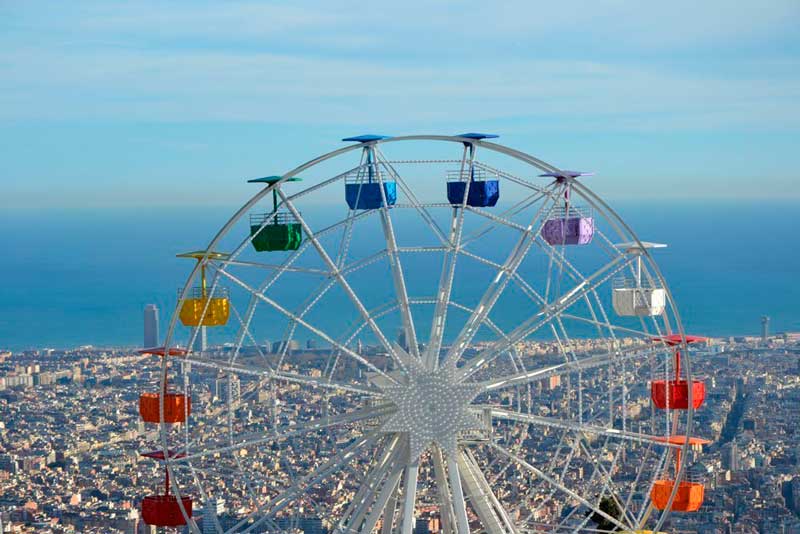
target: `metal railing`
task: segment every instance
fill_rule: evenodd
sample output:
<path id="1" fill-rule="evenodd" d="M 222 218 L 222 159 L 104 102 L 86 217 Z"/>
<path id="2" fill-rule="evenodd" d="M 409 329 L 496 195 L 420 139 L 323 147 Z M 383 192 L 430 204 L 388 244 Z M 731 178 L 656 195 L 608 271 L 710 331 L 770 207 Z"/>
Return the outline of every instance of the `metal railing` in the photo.
<path id="1" fill-rule="evenodd" d="M 290 211 L 281 210 L 275 213 L 253 214 L 250 215 L 250 226 L 260 226 L 267 224 L 287 225 L 300 222 Z"/>
<path id="2" fill-rule="evenodd" d="M 347 184 L 357 184 L 378 183 L 378 173 L 380 171 L 381 179 L 384 183 L 393 182 L 395 181 L 383 164 L 375 164 L 369 165 L 365 164 L 360 167 L 349 172 L 344 177 L 344 182 Z M 373 168 L 372 177 L 370 183 L 370 166 Z"/>
<path id="3" fill-rule="evenodd" d="M 613 289 L 644 289 L 648 290 L 655 289 L 660 289 L 660 286 L 653 281 L 643 278 L 637 281 L 636 277 L 628 276 L 620 276 L 614 278 L 612 282 Z"/>
<path id="4" fill-rule="evenodd" d="M 189 299 L 199 299 L 211 297 L 214 298 L 229 298 L 229 293 L 228 288 L 220 286 L 215 287 L 212 295 L 210 286 L 206 288 L 204 293 L 202 286 L 193 286 L 188 292 L 186 298 Z M 182 292 L 182 289 L 177 290 L 179 299 Z"/>
<path id="5" fill-rule="evenodd" d="M 446 171 L 446 178 L 448 182 L 462 182 L 469 181 L 471 177 L 473 181 L 497 180 L 499 177 L 497 174 L 488 172 L 484 169 L 474 167 L 470 173 L 470 169 L 456 170 L 450 170 Z"/>
<path id="6" fill-rule="evenodd" d="M 580 205 L 570 205 L 568 209 L 566 206 L 561 206 L 553 208 L 549 215 L 549 219 L 563 219 L 580 217 L 581 218 L 591 218 L 593 215 L 593 210 L 588 207 Z"/>

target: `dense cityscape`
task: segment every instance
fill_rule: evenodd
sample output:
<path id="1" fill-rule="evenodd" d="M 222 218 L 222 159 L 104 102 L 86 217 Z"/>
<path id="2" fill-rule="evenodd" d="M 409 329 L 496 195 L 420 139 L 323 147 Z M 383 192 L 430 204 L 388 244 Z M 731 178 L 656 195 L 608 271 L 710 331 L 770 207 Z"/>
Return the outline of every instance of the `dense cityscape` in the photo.
<path id="1" fill-rule="evenodd" d="M 82 347 L 66 351 L 46 349 L 0 353 L 0 477 L 0 517 L 4 533 L 150 532 L 140 519 L 139 504 L 143 488 L 155 488 L 163 477 L 157 464 L 141 457 L 139 453 L 153 448 L 158 432 L 138 417 L 137 400 L 141 391 L 156 381 L 158 368 L 137 352 L 119 348 Z M 691 458 L 687 471 L 705 481 L 706 495 L 703 509 L 693 514 L 673 513 L 665 526 L 667 531 L 704 534 L 800 532 L 800 433 L 797 429 L 800 393 L 800 334 L 782 334 L 773 336 L 714 339 L 694 353 L 694 374 L 705 378 L 708 387 L 705 408 L 695 414 L 696 434 L 713 442 Z M 237 505 L 235 493 L 228 502 L 221 498 L 211 500 L 195 511 L 195 516 L 223 521 Z M 227 379 L 212 380 L 202 393 L 212 401 L 236 395 Z M 290 527 L 301 533 L 325 532 L 329 527 L 322 518 L 309 515 Z M 420 517 L 416 532 L 437 532 L 438 522 Z M 260 394 L 240 402 L 270 403 L 269 395 Z M 212 524 L 199 521 L 204 532 L 214 532 Z M 283 404 L 282 411 L 300 410 L 299 405 Z M 330 499 L 344 499 L 350 494 L 343 492 L 341 496 L 330 495 Z M 300 357 L 305 352 L 297 345 L 295 353 Z M 534 343 L 527 350 L 537 351 Z"/>

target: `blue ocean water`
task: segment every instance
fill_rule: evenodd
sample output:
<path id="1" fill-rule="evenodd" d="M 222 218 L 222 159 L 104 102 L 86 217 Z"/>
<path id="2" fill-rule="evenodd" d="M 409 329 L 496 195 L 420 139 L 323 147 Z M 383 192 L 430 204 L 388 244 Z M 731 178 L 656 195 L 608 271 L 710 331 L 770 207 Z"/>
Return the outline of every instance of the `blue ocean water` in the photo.
<path id="1" fill-rule="evenodd" d="M 142 310 L 146 303 L 156 303 L 162 311 L 162 325 L 175 302 L 176 290 L 183 284 L 191 265 L 175 257 L 174 253 L 201 248 L 236 209 L 232 208 L 180 208 L 168 209 L 63 210 L 47 211 L 7 210 L 0 214 L 0 242 L 4 255 L 0 270 L 0 348 L 71 347 L 85 344 L 133 346 L 141 344 Z M 657 260 L 675 296 L 687 331 L 715 336 L 739 335 L 758 332 L 761 315 L 771 316 L 771 331 L 800 331 L 800 236 L 800 202 L 633 202 L 611 203 L 643 240 L 669 243 L 669 248 L 658 252 Z"/>

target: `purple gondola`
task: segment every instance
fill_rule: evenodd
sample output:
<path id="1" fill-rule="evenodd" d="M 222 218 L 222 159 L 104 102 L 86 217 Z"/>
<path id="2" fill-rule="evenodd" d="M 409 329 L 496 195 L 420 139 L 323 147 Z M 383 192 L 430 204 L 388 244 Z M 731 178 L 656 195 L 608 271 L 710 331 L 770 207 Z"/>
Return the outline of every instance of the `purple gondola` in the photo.
<path id="1" fill-rule="evenodd" d="M 561 210 L 563 214 L 556 218 L 549 219 L 542 228 L 541 235 L 550 245 L 584 245 L 592 242 L 594 231 L 594 222 L 593 217 L 588 216 L 576 209 L 571 207 L 568 212 L 565 210 Z"/>
<path id="2" fill-rule="evenodd" d="M 541 235 L 549 245 L 586 245 L 592 241 L 595 228 L 594 220 L 589 210 L 570 204 L 570 180 L 580 176 L 585 176 L 593 174 L 575 171 L 562 171 L 558 173 L 545 173 L 539 176 L 544 177 L 554 177 L 559 184 L 566 183 L 564 191 L 564 206 L 555 210 L 555 216 L 547 220 L 541 230 Z"/>

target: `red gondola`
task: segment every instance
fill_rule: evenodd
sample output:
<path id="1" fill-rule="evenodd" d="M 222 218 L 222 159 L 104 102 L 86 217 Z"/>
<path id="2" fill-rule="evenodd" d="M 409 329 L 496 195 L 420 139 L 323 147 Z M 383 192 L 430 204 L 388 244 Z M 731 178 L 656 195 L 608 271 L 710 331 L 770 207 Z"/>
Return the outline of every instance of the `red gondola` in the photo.
<path id="1" fill-rule="evenodd" d="M 658 409 L 688 409 L 689 403 L 689 384 L 686 380 L 652 381 L 651 388 L 651 397 L 654 404 Z M 691 380 L 692 396 L 692 403 L 693 409 L 697 409 L 703 404 L 705 396 L 705 386 L 703 382 L 698 380 Z"/>
<path id="2" fill-rule="evenodd" d="M 152 495 L 144 497 L 141 504 L 142 519 L 146 524 L 164 527 L 177 527 L 186 525 L 186 519 L 182 512 L 177 498 L 169 493 L 169 471 L 165 469 L 165 486 L 163 495 Z M 192 498 L 187 496 L 181 496 L 181 503 L 188 516 L 192 517 Z M 164 461 L 165 457 L 164 451 L 155 451 L 141 454 L 142 456 Z M 179 458 L 184 457 L 185 453 L 176 453 L 169 451 L 170 458 Z"/>
<path id="3" fill-rule="evenodd" d="M 165 356 L 165 355 L 172 356 L 184 356 L 187 354 L 187 350 L 179 348 L 173 347 L 168 349 L 162 346 L 163 347 L 155 347 L 142 349 L 136 352 L 140 353 L 138 354 Z"/>
<path id="4" fill-rule="evenodd" d="M 690 387 L 691 387 L 692 407 L 697 410 L 703 403 L 705 398 L 705 384 L 701 381 L 692 379 L 691 384 L 680 378 L 681 362 L 680 350 L 676 349 L 674 355 L 675 378 L 671 380 L 656 380 L 651 383 L 651 398 L 657 409 L 675 409 L 684 410 L 689 408 Z M 707 341 L 705 337 L 688 335 L 683 336 L 677 334 L 653 338 L 657 342 L 663 342 L 672 347 L 680 345 L 684 340 L 688 344 Z"/>
<path id="5" fill-rule="evenodd" d="M 142 501 L 141 508 L 142 518 L 144 522 L 150 525 L 166 527 L 176 527 L 186 525 L 186 520 L 181 510 L 176 497 L 171 495 L 154 495 L 144 497 Z M 181 500 L 187 515 L 192 516 L 192 501 L 191 497 L 182 496 Z"/>

